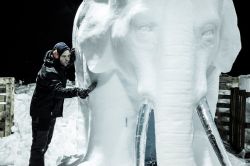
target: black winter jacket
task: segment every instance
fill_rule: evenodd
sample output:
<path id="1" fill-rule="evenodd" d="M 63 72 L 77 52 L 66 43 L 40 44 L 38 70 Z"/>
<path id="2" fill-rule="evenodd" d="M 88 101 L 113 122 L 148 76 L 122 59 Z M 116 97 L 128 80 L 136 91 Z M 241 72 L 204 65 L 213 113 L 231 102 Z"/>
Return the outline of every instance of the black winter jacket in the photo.
<path id="1" fill-rule="evenodd" d="M 51 56 L 51 51 L 48 51 L 45 56 L 44 61 L 44 63 L 38 73 L 36 80 L 36 85 L 32 98 L 30 106 L 30 114 L 32 117 L 53 118 L 58 117 L 62 117 L 63 115 L 63 108 L 64 98 L 69 98 L 77 96 L 77 88 L 66 88 L 66 80 L 67 82 L 66 73 L 66 69 L 60 64 L 59 60 L 54 60 Z"/>

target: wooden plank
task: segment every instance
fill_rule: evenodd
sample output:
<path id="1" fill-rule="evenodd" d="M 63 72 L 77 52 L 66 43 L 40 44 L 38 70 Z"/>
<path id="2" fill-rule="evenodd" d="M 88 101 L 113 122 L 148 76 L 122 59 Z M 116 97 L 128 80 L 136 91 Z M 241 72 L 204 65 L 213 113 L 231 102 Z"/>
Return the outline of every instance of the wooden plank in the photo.
<path id="1" fill-rule="evenodd" d="M 230 99 L 230 95 L 221 95 L 221 93 L 218 97 L 218 99 Z"/>
<path id="2" fill-rule="evenodd" d="M 0 84 L 8 84 L 6 83 L 14 84 L 14 77 L 0 77 Z"/>
<path id="3" fill-rule="evenodd" d="M 5 108 L 5 105 L 0 105 L 0 113 L 4 112 Z M 1 116 L 0 114 L 0 118 L 1 120 Z"/>
<path id="4" fill-rule="evenodd" d="M 0 122 L 0 130 L 4 130 L 5 122 Z"/>
<path id="5" fill-rule="evenodd" d="M 246 97 L 250 97 L 250 92 L 246 92 Z"/>
<path id="6" fill-rule="evenodd" d="M 231 116 L 232 124 L 231 131 L 232 137 L 230 141 L 230 142 L 234 151 L 238 153 L 244 149 L 245 141 L 245 119 L 246 107 L 245 109 L 246 103 L 246 95 L 245 90 L 239 90 L 239 88 L 232 88 L 231 91 L 231 109 L 230 107 L 231 112 Z"/>
<path id="7" fill-rule="evenodd" d="M 221 112 L 217 111 L 215 115 L 215 116 L 222 117 L 230 117 L 230 113 L 228 112 Z"/>
<path id="8" fill-rule="evenodd" d="M 231 131 L 223 129 L 219 127 L 218 130 L 221 135 L 224 136 L 224 135 L 227 136 L 231 133 L 229 132 Z"/>
<path id="9" fill-rule="evenodd" d="M 250 152 L 247 152 L 244 157 L 246 158 L 244 159 L 250 159 Z"/>
<path id="10" fill-rule="evenodd" d="M 240 90 L 240 96 L 239 100 L 240 104 L 239 121 L 240 122 L 239 124 L 240 136 L 239 140 L 240 139 L 239 147 L 242 149 L 240 150 L 244 149 L 245 145 L 245 127 L 246 111 L 246 91 L 244 90 Z"/>
<path id="11" fill-rule="evenodd" d="M 230 124 L 230 122 L 217 120 L 216 122 L 218 126 L 220 125 L 225 126 L 229 126 Z"/>
<path id="12" fill-rule="evenodd" d="M 0 94 L 4 94 L 6 92 L 5 87 L 5 85 L 1 84 L 0 85 Z"/>
<path id="13" fill-rule="evenodd" d="M 217 103 L 217 107 L 224 108 L 230 108 L 230 103 Z"/>
<path id="14" fill-rule="evenodd" d="M 237 110 L 236 112 L 238 105 L 237 106 L 238 102 L 237 98 L 238 100 L 239 89 L 237 88 L 231 88 L 231 97 L 230 101 L 231 105 L 230 112 L 230 117 L 231 121 L 230 128 L 230 144 L 234 150 L 237 149 L 238 136 L 236 135 L 238 134 L 237 125 L 238 122 L 236 122 L 237 120 L 236 114 Z M 238 150 L 237 151 L 238 153 Z"/>
<path id="15" fill-rule="evenodd" d="M 6 101 L 6 97 L 4 96 L 0 96 L 0 102 L 5 102 Z"/>
<path id="16" fill-rule="evenodd" d="M 0 137 L 7 136 L 11 134 L 11 127 L 13 126 L 14 108 L 14 87 L 15 89 L 14 78 L 12 77 L 0 77 L 0 96 L 1 100 L 4 96 L 4 101 L 0 101 L 1 115 L 0 120 L 1 118 L 0 128 L 1 132 Z"/>
<path id="17" fill-rule="evenodd" d="M 245 128 L 250 128 L 250 123 L 245 123 Z"/>

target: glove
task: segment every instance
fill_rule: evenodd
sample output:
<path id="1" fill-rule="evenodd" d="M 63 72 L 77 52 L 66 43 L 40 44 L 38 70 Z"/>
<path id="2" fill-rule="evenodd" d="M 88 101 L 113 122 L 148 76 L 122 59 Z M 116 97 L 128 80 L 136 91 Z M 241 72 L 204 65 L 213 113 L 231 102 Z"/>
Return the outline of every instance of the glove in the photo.
<path id="1" fill-rule="evenodd" d="M 88 92 L 89 93 L 95 89 L 97 85 L 97 81 L 95 81 L 87 88 Z"/>
<path id="2" fill-rule="evenodd" d="M 72 66 L 74 63 L 76 59 L 75 50 L 75 48 L 72 48 L 70 51 L 70 58 L 69 65 L 67 66 Z"/>
<path id="3" fill-rule="evenodd" d="M 78 96 L 83 99 L 87 98 L 88 96 L 88 90 L 80 88 L 77 88 L 77 96 Z"/>

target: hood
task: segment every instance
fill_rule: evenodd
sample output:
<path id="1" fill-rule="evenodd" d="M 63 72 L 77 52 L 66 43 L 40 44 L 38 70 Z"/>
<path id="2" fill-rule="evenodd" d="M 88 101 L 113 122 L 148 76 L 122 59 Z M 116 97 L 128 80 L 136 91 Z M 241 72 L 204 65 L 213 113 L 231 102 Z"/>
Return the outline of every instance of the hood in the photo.
<path id="1" fill-rule="evenodd" d="M 71 60 L 71 61 L 67 67 L 66 67 L 62 65 L 61 64 L 59 59 L 57 59 L 53 58 L 52 54 L 53 50 L 48 50 L 50 51 L 47 51 L 44 57 L 43 62 L 44 60 L 44 65 L 48 67 L 55 67 L 59 69 L 59 68 L 64 70 L 68 69 L 74 64 L 74 60 Z"/>
<path id="2" fill-rule="evenodd" d="M 54 66 L 55 62 L 56 63 L 54 58 L 52 56 L 52 50 L 48 50 L 50 51 L 47 51 L 45 55 L 43 60 L 45 65 L 49 67 L 50 66 Z"/>

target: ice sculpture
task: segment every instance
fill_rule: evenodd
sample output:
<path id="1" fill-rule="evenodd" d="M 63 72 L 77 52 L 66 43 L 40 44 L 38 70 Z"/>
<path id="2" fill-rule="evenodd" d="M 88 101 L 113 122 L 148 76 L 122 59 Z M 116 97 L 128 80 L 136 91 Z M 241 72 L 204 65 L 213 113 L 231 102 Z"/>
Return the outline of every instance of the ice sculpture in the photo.
<path id="1" fill-rule="evenodd" d="M 217 101 L 219 77 L 220 73 L 229 71 L 241 47 L 239 31 L 237 25 L 237 18 L 232 0 L 108 0 L 85 0 L 79 7 L 74 21 L 73 34 L 73 45 L 77 50 L 76 71 L 76 77 L 78 86 L 87 87 L 94 78 L 99 82 L 98 87 L 90 96 L 88 102 L 79 101 L 85 118 L 86 132 L 87 136 L 85 161 L 80 165 L 87 166 L 125 166 L 144 165 L 143 161 L 145 130 L 142 131 L 139 152 L 137 156 L 136 139 L 137 118 L 142 107 L 153 109 L 155 116 L 155 126 L 157 162 L 159 166 L 204 166 L 231 165 L 226 155 L 225 150 L 218 135 L 212 135 L 219 148 L 213 149 L 206 134 L 196 111 L 196 106 L 201 116 L 205 117 L 205 124 L 211 124 L 203 113 L 208 113 L 214 116 Z M 208 105 L 197 107 L 201 100 L 206 99 Z M 216 131 L 214 125 L 210 125 L 207 131 Z M 216 151 L 222 154 L 216 156 Z"/>

